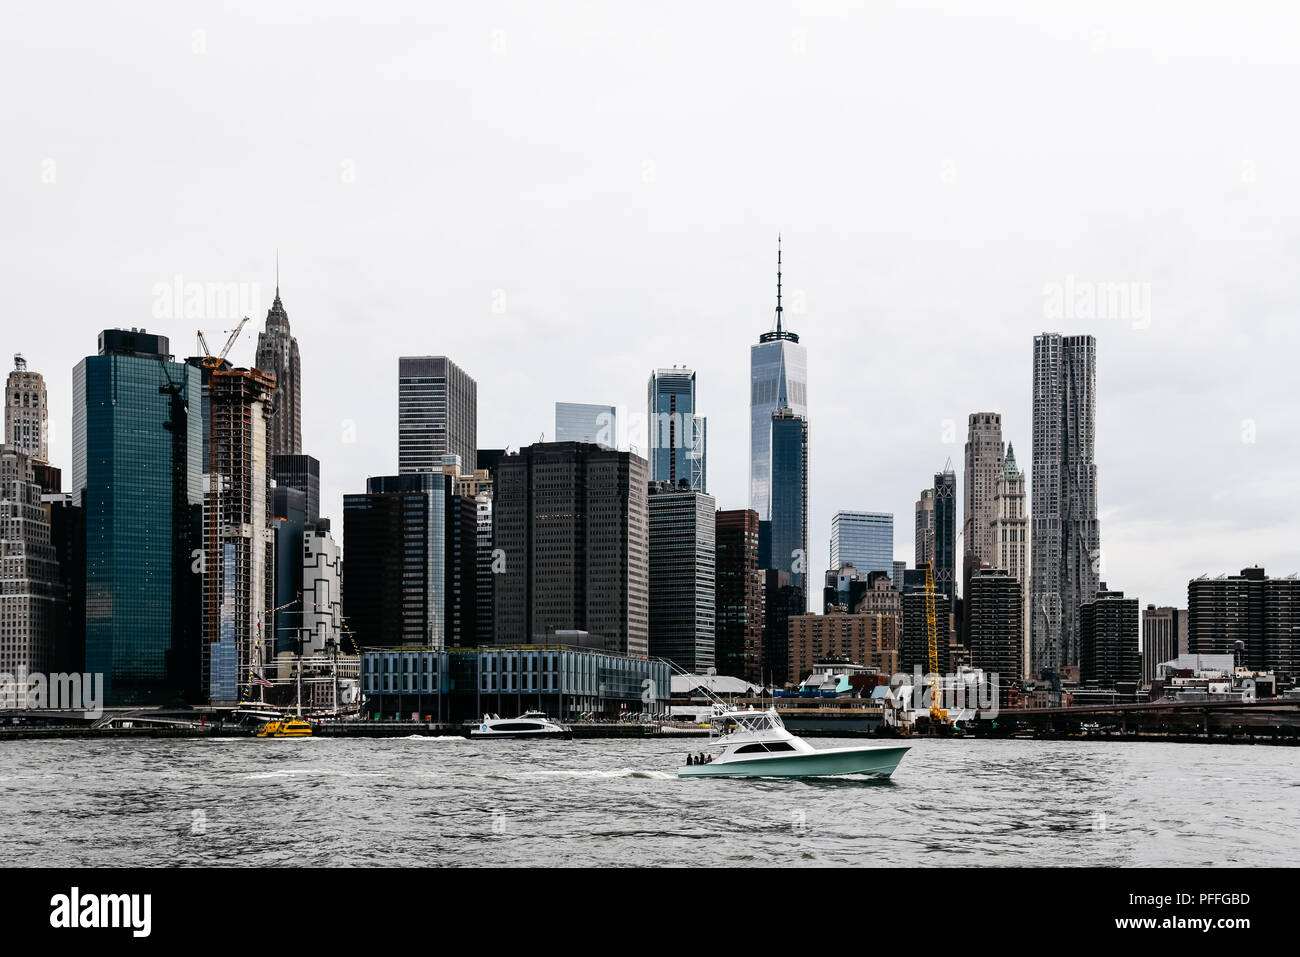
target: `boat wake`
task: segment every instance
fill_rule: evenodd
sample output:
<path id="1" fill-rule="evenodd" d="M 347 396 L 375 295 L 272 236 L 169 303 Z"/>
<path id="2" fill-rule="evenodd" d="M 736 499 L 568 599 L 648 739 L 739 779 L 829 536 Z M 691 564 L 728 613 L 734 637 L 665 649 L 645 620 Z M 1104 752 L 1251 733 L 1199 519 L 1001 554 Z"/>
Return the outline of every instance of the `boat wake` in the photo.
<path id="1" fill-rule="evenodd" d="M 659 780 L 674 780 L 676 775 L 654 770 L 648 770 L 629 768 L 618 769 L 554 769 L 522 772 L 526 775 L 531 776 L 601 779 L 621 779 L 625 778 Z"/>

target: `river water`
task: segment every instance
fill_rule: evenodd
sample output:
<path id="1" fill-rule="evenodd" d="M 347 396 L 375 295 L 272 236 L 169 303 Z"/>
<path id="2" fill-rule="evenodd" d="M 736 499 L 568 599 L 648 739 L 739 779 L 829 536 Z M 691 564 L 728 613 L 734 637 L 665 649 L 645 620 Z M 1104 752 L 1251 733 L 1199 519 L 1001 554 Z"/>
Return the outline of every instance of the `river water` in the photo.
<path id="1" fill-rule="evenodd" d="M 458 738 L 413 737 L 394 739 L 27 740 L 0 743 L 0 853 L 6 865 L 65 866 L 242 864 L 340 866 L 519 865 L 1216 865 L 1294 862 L 1300 854 L 1300 751 L 1282 747 L 1146 743 L 918 740 L 887 783 L 861 779 L 777 780 L 678 779 L 675 772 L 692 741 L 677 739 L 473 742 Z M 819 748 L 857 743 L 818 738 Z"/>

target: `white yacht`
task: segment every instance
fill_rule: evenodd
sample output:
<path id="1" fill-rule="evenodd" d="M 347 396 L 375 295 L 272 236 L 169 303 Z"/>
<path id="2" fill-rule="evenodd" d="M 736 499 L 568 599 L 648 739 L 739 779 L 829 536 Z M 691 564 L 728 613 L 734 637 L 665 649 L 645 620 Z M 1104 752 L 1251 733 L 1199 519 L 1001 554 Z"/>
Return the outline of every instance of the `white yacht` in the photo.
<path id="1" fill-rule="evenodd" d="M 469 738 L 531 738 L 535 737 L 558 738 L 571 738 L 571 732 L 566 726 L 550 720 L 546 714 L 540 711 L 528 711 L 516 718 L 504 719 L 495 714 L 484 714 L 481 721 L 470 729 Z"/>
<path id="2" fill-rule="evenodd" d="M 774 707 L 764 710 L 730 710 L 718 704 L 711 724 L 709 744 L 699 752 L 688 756 L 688 764 L 679 768 L 679 777 L 803 777 L 854 774 L 889 777 L 910 746 L 872 745 L 819 749 L 787 731 Z"/>

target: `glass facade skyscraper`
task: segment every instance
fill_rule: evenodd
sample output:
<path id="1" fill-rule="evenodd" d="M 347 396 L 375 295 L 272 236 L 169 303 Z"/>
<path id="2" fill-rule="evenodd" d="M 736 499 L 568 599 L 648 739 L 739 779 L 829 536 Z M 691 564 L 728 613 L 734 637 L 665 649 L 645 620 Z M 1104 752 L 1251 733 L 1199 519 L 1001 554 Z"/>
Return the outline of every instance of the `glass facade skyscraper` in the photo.
<path id="1" fill-rule="evenodd" d="M 85 618 L 86 671 L 103 674 L 106 706 L 172 703 L 197 694 L 200 574 L 192 566 L 191 550 L 198 547 L 203 488 L 200 369 L 170 359 L 167 339 L 131 330 L 107 330 L 100 336 L 100 354 L 82 359 L 73 373 L 72 491 L 83 507 L 86 527 Z"/>
<path id="2" fill-rule="evenodd" d="M 769 556 L 770 567 L 791 573 L 791 585 L 805 591 L 808 558 L 807 483 L 808 422 L 787 408 L 774 413 L 771 420 L 771 484 L 772 490 Z"/>
<path id="3" fill-rule="evenodd" d="M 712 496 L 664 483 L 650 482 L 648 491 L 649 545 L 649 655 L 669 660 L 690 673 L 700 673 L 716 665 L 716 502 Z"/>
<path id="4" fill-rule="evenodd" d="M 399 357 L 399 474 L 441 471 L 443 455 L 458 455 L 463 472 L 472 473 L 477 467 L 476 455 L 477 387 L 475 381 L 446 356 Z"/>
<path id="5" fill-rule="evenodd" d="M 773 495 L 772 417 L 779 409 L 788 408 L 797 416 L 807 418 L 807 368 L 806 349 L 800 345 L 798 335 L 783 329 L 781 297 L 781 254 L 778 250 L 778 280 L 775 330 L 760 335 L 759 343 L 751 346 L 750 362 L 751 371 L 750 505 L 763 521 L 771 520 Z"/>
<path id="6" fill-rule="evenodd" d="M 864 577 L 871 571 L 881 571 L 892 576 L 894 572 L 893 549 L 893 514 L 842 510 L 834 514 L 832 520 L 830 546 L 830 570 L 837 570 L 846 563 L 852 564 Z"/>
<path id="7" fill-rule="evenodd" d="M 647 384 L 647 446 L 651 481 L 677 484 L 685 480 L 693 491 L 703 492 L 707 491 L 706 458 L 707 425 L 705 418 L 697 414 L 696 373 L 686 367 L 653 370 Z"/>
<path id="8" fill-rule="evenodd" d="M 555 427 L 554 442 L 585 442 L 611 448 L 619 448 L 618 420 L 616 407 L 596 404 L 557 402 L 555 406 Z"/>

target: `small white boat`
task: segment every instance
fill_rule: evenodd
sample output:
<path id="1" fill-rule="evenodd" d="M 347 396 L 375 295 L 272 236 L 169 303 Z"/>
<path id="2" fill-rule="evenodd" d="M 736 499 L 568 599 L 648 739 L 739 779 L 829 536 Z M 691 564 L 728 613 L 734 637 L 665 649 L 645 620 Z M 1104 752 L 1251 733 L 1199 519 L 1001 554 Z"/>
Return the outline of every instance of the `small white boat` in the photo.
<path id="1" fill-rule="evenodd" d="M 700 753 L 688 755 L 688 764 L 679 768 L 679 777 L 803 777 L 854 774 L 889 777 L 893 772 L 910 746 L 874 745 L 820 749 L 787 731 L 774 707 L 764 710 L 728 710 L 720 705 L 712 722 L 709 743 Z"/>
<path id="2" fill-rule="evenodd" d="M 494 714 L 484 714 L 482 720 L 470 730 L 469 737 L 477 739 L 482 738 L 531 738 L 535 737 L 560 738 L 569 738 L 572 734 L 567 727 L 549 719 L 545 713 L 538 711 L 528 711 L 516 718 L 505 720 Z"/>

